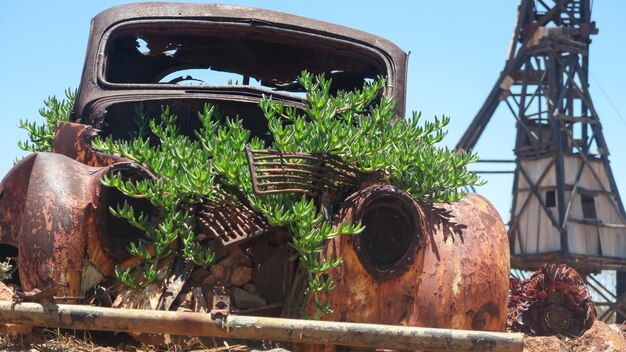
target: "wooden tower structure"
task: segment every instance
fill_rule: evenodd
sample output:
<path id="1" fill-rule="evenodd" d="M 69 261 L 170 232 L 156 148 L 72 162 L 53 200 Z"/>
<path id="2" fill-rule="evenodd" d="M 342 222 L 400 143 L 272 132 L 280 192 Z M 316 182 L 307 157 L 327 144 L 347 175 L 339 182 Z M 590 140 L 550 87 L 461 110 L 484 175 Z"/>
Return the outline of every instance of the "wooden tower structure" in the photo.
<path id="1" fill-rule="evenodd" d="M 590 36 L 599 33 L 591 19 L 590 0 L 521 0 L 515 28 L 504 70 L 479 111 L 457 145 L 457 149 L 471 150 L 476 144 L 497 107 L 502 103 L 506 104 L 516 120 L 515 165 L 511 214 L 508 229 L 513 268 L 535 270 L 544 263 L 557 262 L 567 263 L 586 275 L 608 269 L 617 271 L 617 291 L 608 290 L 591 275 L 586 276 L 589 284 L 606 299 L 607 312 L 603 319 L 616 312 L 619 320 L 626 316 L 625 274 L 626 266 L 626 216 L 609 163 L 609 153 L 598 116 L 589 93 L 588 75 Z"/>

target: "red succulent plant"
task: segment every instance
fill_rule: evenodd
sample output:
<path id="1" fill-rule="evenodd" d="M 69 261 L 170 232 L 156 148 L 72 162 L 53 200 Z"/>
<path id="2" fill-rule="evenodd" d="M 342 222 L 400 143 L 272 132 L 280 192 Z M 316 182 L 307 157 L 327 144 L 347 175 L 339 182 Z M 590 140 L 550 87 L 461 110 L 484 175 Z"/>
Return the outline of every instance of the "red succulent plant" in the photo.
<path id="1" fill-rule="evenodd" d="M 535 273 L 528 279 L 522 281 L 514 278 L 510 279 L 508 313 L 508 325 L 510 330 L 536 335 L 549 335 L 560 334 L 572 336 L 577 336 L 581 334 L 592 326 L 596 316 L 595 306 L 584 282 L 580 276 L 574 269 L 563 264 L 545 264 L 542 269 Z"/>

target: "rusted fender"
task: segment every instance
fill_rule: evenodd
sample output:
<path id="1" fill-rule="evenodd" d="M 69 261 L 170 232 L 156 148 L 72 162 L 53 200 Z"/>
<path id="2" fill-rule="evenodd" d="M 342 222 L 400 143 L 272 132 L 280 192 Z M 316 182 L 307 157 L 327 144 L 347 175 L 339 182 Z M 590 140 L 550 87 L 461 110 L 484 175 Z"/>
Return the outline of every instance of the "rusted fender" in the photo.
<path id="1" fill-rule="evenodd" d="M 124 259 L 115 256 L 115 242 L 111 240 L 107 196 L 106 188 L 100 184 L 100 177 L 106 172 L 117 169 L 123 172 L 137 168 L 128 163 L 96 168 L 85 165 L 60 154 L 48 153 L 39 153 L 28 156 L 14 167 L 0 184 L 0 242 L 17 247 L 21 284 L 24 291 L 59 287 L 56 295 L 81 296 L 87 288 L 99 282 L 103 275 L 112 275 L 115 266 Z M 96 273 L 91 272 L 90 267 L 96 268 Z"/>
<path id="2" fill-rule="evenodd" d="M 360 236 L 342 236 L 329 241 L 325 251 L 343 257 L 345 263 L 330 274 L 338 286 L 328 297 L 333 313 L 321 318 L 327 320 L 412 326 L 493 331 L 505 331 L 507 314 L 509 267 L 509 250 L 507 237 L 503 222 L 494 207 L 484 197 L 470 193 L 464 201 L 450 204 L 427 204 L 413 202 L 406 193 L 391 186 L 369 187 L 349 197 L 340 209 L 338 222 L 346 219 L 361 220 L 366 224 L 366 231 Z M 362 249 L 369 243 L 365 236 L 370 236 L 371 253 L 383 264 L 374 267 L 367 261 L 368 253 Z M 309 298 L 308 311 L 314 312 L 314 303 Z M 398 246 L 404 246 L 402 251 L 390 257 Z M 414 243 L 407 242 L 408 233 L 415 237 Z M 374 232 L 367 235 L 367 225 Z M 413 227 L 409 223 L 410 218 L 415 222 Z M 383 248 L 378 253 L 375 247 Z"/>
<path id="3" fill-rule="evenodd" d="M 10 245 L 17 248 L 19 244 L 19 236 L 17 235 L 21 230 L 22 221 L 28 188 L 30 174 L 37 155 L 32 153 L 20 161 L 10 170 L 0 184 L 0 243 Z"/>

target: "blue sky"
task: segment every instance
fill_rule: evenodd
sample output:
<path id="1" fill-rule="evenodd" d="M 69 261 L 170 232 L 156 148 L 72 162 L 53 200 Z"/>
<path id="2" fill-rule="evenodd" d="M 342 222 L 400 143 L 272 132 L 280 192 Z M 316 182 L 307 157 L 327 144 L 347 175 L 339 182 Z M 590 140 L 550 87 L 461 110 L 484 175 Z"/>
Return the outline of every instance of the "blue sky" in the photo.
<path id="1" fill-rule="evenodd" d="M 283 0 L 249 1 L 221 1 L 220 2 L 276 10 L 349 26 L 384 37 L 410 52 L 407 99 L 407 111 L 421 111 L 425 120 L 444 114 L 452 118 L 445 144 L 454 146 L 484 101 L 502 68 L 514 25 L 518 1 L 459 1 L 449 0 L 427 1 L 287 1 Z M 16 127 L 18 119 L 39 120 L 38 110 L 48 95 L 62 96 L 65 88 L 77 88 L 82 71 L 91 18 L 104 9 L 130 1 L 35 1 L 0 1 L 0 42 L 4 46 L 0 59 L 0 105 L 2 112 L 0 135 L 0 175 L 6 174 L 16 157 L 25 155 L 17 147 L 17 141 L 25 139 L 26 133 Z M 626 22 L 622 21 L 626 10 L 626 1 L 604 1 L 594 1 L 593 16 L 601 33 L 594 38 L 590 52 L 591 94 L 600 117 L 611 154 L 611 164 L 621 194 L 626 197 L 626 67 L 623 59 L 626 55 Z M 477 146 L 477 152 L 484 158 L 513 159 L 512 149 L 515 134 L 513 118 L 503 105 L 497 112 Z M 508 176 L 492 176 L 487 178 L 489 183 L 477 190 L 496 205 L 505 221 L 509 218 L 512 178 Z"/>

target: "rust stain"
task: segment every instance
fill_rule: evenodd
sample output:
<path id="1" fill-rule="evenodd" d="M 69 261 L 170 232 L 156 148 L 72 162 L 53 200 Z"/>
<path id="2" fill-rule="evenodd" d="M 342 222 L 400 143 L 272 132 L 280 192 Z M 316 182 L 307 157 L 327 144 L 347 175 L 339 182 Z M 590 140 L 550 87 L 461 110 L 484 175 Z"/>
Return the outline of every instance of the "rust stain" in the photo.
<path id="1" fill-rule="evenodd" d="M 112 230 L 107 227 L 104 220 L 108 213 L 108 206 L 105 187 L 100 184 L 100 178 L 103 174 L 112 170 L 124 172 L 132 172 L 132 177 L 149 177 L 150 175 L 131 163 L 118 163 L 112 166 L 91 167 L 57 153 L 38 153 L 30 156 L 15 166 L 0 184 L 0 190 L 3 196 L 0 200 L 0 242 L 18 247 L 18 264 L 23 291 L 30 291 L 61 284 L 57 294 L 75 297 L 81 296 L 81 276 L 86 256 L 100 273 L 111 276 L 116 265 L 122 262 L 110 254 L 116 250 L 116 244 L 107 240 Z"/>
<path id="2" fill-rule="evenodd" d="M 98 135 L 98 130 L 88 125 L 68 122 L 60 122 L 57 128 L 53 145 L 53 152 L 64 155 L 77 161 L 90 166 L 99 167 L 108 166 L 120 162 L 127 162 L 127 160 L 117 156 L 104 154 L 94 150 L 91 145 L 92 140 Z"/>
<path id="3" fill-rule="evenodd" d="M 432 204 L 414 203 L 424 232 L 424 243 L 406 264 L 400 275 L 383 280 L 378 279 L 367 270 L 352 242 L 354 238 L 344 237 L 332 239 L 325 251 L 332 251 L 344 258 L 344 264 L 331 274 L 337 284 L 337 289 L 329 295 L 329 304 L 335 311 L 321 319 L 414 326 L 461 329 L 478 329 L 490 331 L 504 331 L 506 324 L 506 306 L 508 297 L 509 255 L 508 242 L 503 222 L 491 204 L 478 195 L 469 194 L 464 201 L 451 204 Z M 345 202 L 339 214 L 349 219 L 354 214 L 363 213 L 363 202 Z M 313 305 L 309 302 L 308 309 L 313 310 Z"/>

